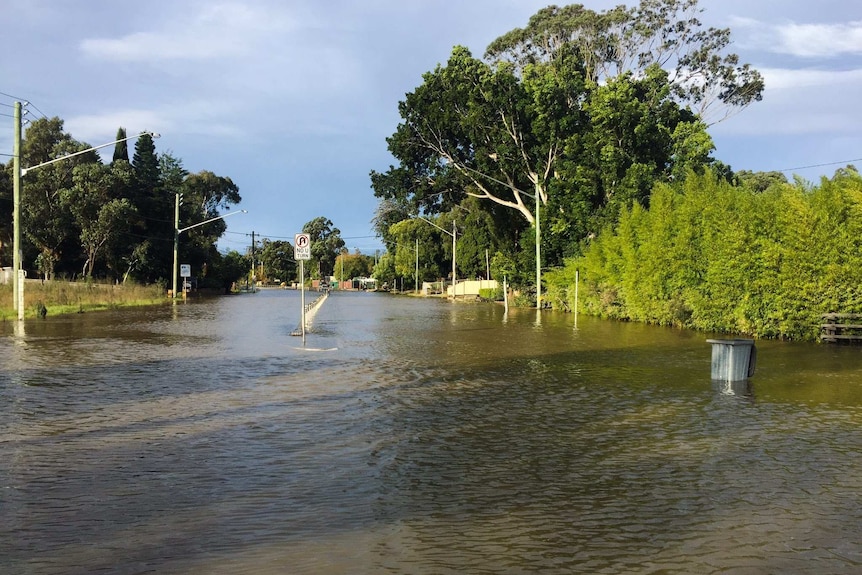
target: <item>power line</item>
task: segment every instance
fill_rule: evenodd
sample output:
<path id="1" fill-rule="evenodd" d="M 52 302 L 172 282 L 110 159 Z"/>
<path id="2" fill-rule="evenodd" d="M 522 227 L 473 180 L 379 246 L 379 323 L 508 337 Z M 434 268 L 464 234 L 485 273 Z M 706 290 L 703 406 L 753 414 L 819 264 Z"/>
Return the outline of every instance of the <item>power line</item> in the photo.
<path id="1" fill-rule="evenodd" d="M 15 100 L 24 101 L 25 101 L 25 99 L 0 91 L 0 95 L 6 96 Z"/>
<path id="2" fill-rule="evenodd" d="M 8 97 L 20 102 L 25 110 L 25 114 L 27 108 L 31 108 L 37 112 L 43 118 L 47 118 L 47 115 L 43 112 L 32 102 L 24 98 L 22 98 L 0 91 L 0 95 Z M 7 107 L 14 107 L 14 105 L 1 102 L 0 101 L 0 105 Z"/>
<path id="3" fill-rule="evenodd" d="M 24 107 L 31 107 L 37 111 L 42 117 L 43 118 L 47 118 L 47 115 L 42 112 L 36 105 L 31 102 L 27 102 Z"/>
<path id="4" fill-rule="evenodd" d="M 854 162 L 862 161 L 862 158 L 855 159 L 839 161 L 817 164 L 810 165 L 778 170 L 775 171 L 786 172 L 798 170 L 809 169 L 828 166 L 842 164 L 848 164 Z"/>

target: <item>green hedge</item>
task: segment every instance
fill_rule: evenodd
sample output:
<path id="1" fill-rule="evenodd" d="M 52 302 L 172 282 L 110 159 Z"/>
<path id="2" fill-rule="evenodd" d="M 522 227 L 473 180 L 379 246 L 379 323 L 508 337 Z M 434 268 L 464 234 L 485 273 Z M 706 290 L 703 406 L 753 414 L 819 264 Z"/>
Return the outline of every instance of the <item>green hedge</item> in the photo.
<path id="1" fill-rule="evenodd" d="M 658 185 L 651 196 L 649 210 L 637 205 L 623 212 L 616 227 L 603 231 L 585 250 L 582 257 L 568 261 L 563 269 L 547 274 L 549 300 L 558 308 L 571 308 L 575 270 L 580 270 L 580 311 L 598 316 L 769 338 L 815 339 L 819 332 L 819 315 L 828 312 L 862 312 L 862 178 L 854 169 L 845 169 L 814 187 L 804 182 L 776 185 L 761 193 L 729 184 L 710 175 L 690 175 L 681 185 Z"/>

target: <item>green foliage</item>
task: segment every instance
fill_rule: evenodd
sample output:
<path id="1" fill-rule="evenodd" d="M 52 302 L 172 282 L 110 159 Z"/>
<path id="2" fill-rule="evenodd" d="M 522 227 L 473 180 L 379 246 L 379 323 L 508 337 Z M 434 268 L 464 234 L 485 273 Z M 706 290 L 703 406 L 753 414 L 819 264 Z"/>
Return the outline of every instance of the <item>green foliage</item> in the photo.
<path id="1" fill-rule="evenodd" d="M 492 42 L 483 61 L 477 59 L 466 48 L 456 45 L 445 65 L 439 65 L 398 105 L 402 121 L 387 143 L 398 164 L 383 173 L 371 172 L 372 186 L 381 203 L 374 224 L 390 251 L 405 250 L 392 235 L 393 224 L 417 214 L 444 214 L 473 200 L 471 213 L 486 212 L 488 218 L 457 216 L 465 258 L 458 261 L 461 275 L 482 273 L 481 256 L 485 250 L 505 252 L 516 264 L 517 282 L 526 281 L 528 268 L 535 267 L 535 246 L 528 229 L 540 222 L 542 267 L 554 267 L 579 254 L 582 244 L 636 203 L 647 208 L 655 184 L 682 180 L 689 171 L 700 173 L 712 165 L 721 166 L 710 156 L 714 148 L 704 116 L 707 109 L 717 104 L 729 110 L 740 109 L 761 98 L 763 83 L 759 73 L 726 52 L 730 42 L 729 29 L 703 29 L 697 17 L 697 0 L 644 0 L 632 9 L 620 6 L 598 14 L 579 5 L 541 9 L 524 29 L 515 29 Z M 406 274 L 406 256 L 400 256 L 401 272 Z"/>
<path id="2" fill-rule="evenodd" d="M 785 184 L 789 182 L 783 172 L 754 172 L 746 170 L 741 170 L 734 173 L 732 180 L 742 186 L 746 186 L 753 191 L 762 192 L 777 184 Z"/>
<path id="3" fill-rule="evenodd" d="M 116 143 L 112 159 L 112 162 L 122 161 L 129 162 L 128 144 L 127 133 L 124 127 L 119 127 L 115 139 L 119 141 Z"/>
<path id="4" fill-rule="evenodd" d="M 12 178 L 9 170 L 4 169 L 0 169 L 0 267 L 8 267 L 12 266 L 12 249 L 13 225 L 12 221 L 13 203 L 13 187 Z"/>
<path id="5" fill-rule="evenodd" d="M 332 221 L 324 217 L 318 217 L 304 224 L 302 231 L 310 235 L 311 243 L 310 249 L 312 262 L 309 268 L 313 276 L 320 278 L 332 275 L 336 258 L 345 244 L 340 235 L 340 229 L 333 227 Z"/>
<path id="6" fill-rule="evenodd" d="M 358 250 L 353 254 L 347 253 L 347 250 L 343 250 L 336 260 L 334 274 L 339 281 L 344 281 L 359 277 L 370 277 L 373 271 L 374 261 L 374 257 L 361 254 Z"/>
<path id="7" fill-rule="evenodd" d="M 390 227 L 390 236 L 394 242 L 393 259 L 395 277 L 404 278 L 413 286 L 416 282 L 416 263 L 418 258 L 419 271 L 418 282 L 433 281 L 451 274 L 451 239 L 426 221 L 416 218 L 398 222 Z M 437 225 L 444 224 L 439 217 L 435 219 Z M 392 278 L 381 277 L 381 281 Z"/>
<path id="8" fill-rule="evenodd" d="M 259 255 L 259 259 L 263 262 L 268 278 L 277 279 L 281 282 L 289 283 L 298 280 L 298 268 L 296 260 L 294 258 L 294 247 L 287 241 L 279 240 L 271 241 L 264 238 L 262 251 Z"/>
<path id="9" fill-rule="evenodd" d="M 503 298 L 503 290 L 502 283 L 496 288 L 483 288 L 479 290 L 479 296 L 482 300 L 489 301 L 501 301 Z"/>
<path id="10" fill-rule="evenodd" d="M 684 182 L 655 188 L 648 210 L 636 204 L 622 211 L 618 225 L 604 230 L 586 249 L 582 257 L 569 260 L 561 270 L 546 274 L 549 298 L 557 308 L 570 307 L 574 271 L 581 271 L 580 309 L 598 316 L 772 338 L 813 339 L 819 332 L 819 314 L 836 311 L 862 313 L 862 177 L 854 170 L 839 171 L 831 180 L 824 178 L 817 188 L 801 184 L 774 185 L 759 193 L 746 186 L 735 186 L 709 172 L 702 175 L 690 173 Z"/>
<path id="11" fill-rule="evenodd" d="M 248 270 L 247 262 L 244 256 L 240 253 L 234 250 L 230 250 L 226 255 L 214 257 L 214 269 L 212 273 L 213 279 L 224 291 L 228 294 L 232 286 L 238 282 L 245 276 Z"/>
<path id="12" fill-rule="evenodd" d="M 671 72 L 673 93 L 686 107 L 692 107 L 703 119 L 712 108 L 724 105 L 725 112 L 712 113 L 721 120 L 733 111 L 761 99 L 764 85 L 761 75 L 747 64 L 740 65 L 738 55 L 725 52 L 731 42 L 729 29 L 702 28 L 697 0 L 641 0 L 637 6 L 628 8 L 622 4 L 603 12 L 594 12 L 579 4 L 543 8 L 531 17 L 525 29 L 517 28 L 492 41 L 485 56 L 497 62 L 506 61 L 522 69 L 540 61 L 554 63 L 560 59 L 561 54 L 570 53 L 583 65 L 587 79 L 598 85 L 631 72 L 638 76 L 645 70 L 658 63 Z"/>
<path id="13" fill-rule="evenodd" d="M 22 179 L 22 200 L 21 204 L 23 265 L 32 275 L 51 279 L 56 277 L 104 277 L 123 282 L 130 277 L 143 283 L 154 283 L 171 277 L 175 192 L 183 195 L 179 221 L 188 224 L 219 216 L 219 211 L 240 200 L 238 189 L 231 180 L 205 171 L 191 175 L 182 167 L 182 162 L 169 154 L 157 155 L 151 135 L 137 137 L 133 162 L 127 161 L 128 151 L 121 143 L 116 144 L 114 161 L 104 166 L 94 149 L 69 158 L 63 157 L 90 148 L 89 144 L 77 141 L 63 131 L 63 121 L 58 118 L 44 118 L 31 122 L 22 140 L 22 166 L 29 169 Z M 225 226 L 221 219 L 183 234 L 179 247 L 181 260 L 201 270 L 214 266 L 219 258 L 214 242 L 224 233 Z M 3 247 L 0 258 L 11 257 L 11 162 L 0 174 L 0 243 Z M 117 138 L 125 137 L 125 129 L 119 128 Z"/>
<path id="14" fill-rule="evenodd" d="M 381 287 L 390 286 L 388 287 L 393 287 L 397 278 L 395 263 L 395 258 L 393 254 L 386 252 L 379 259 L 373 270 L 373 276 Z"/>

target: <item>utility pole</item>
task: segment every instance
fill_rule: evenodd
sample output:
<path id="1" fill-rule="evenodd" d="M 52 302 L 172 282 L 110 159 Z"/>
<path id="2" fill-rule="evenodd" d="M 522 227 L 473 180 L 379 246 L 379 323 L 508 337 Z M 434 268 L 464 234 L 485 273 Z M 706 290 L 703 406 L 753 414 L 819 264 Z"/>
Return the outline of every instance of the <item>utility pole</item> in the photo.
<path id="1" fill-rule="evenodd" d="M 452 271 L 453 293 L 452 291 L 453 301 L 454 301 L 456 297 L 456 239 L 457 231 L 456 226 L 456 222 L 453 218 L 452 233 L 452 237 L 453 241 L 452 248 Z"/>
<path id="2" fill-rule="evenodd" d="M 178 253 L 179 229 L 179 218 L 180 210 L 181 194 L 177 191 L 175 194 L 175 209 L 174 232 L 173 260 L 172 273 L 172 289 L 171 298 L 175 303 L 177 296 L 177 275 Z"/>
<path id="3" fill-rule="evenodd" d="M 23 281 L 19 276 L 19 272 L 22 268 L 20 207 L 21 199 L 21 125 L 22 107 L 21 102 L 16 101 L 14 105 L 14 128 L 13 151 L 13 243 L 13 307 L 18 313 L 18 319 L 22 321 L 24 316 L 23 301 Z M 22 301 L 19 303 L 19 296 Z"/>
<path id="4" fill-rule="evenodd" d="M 535 196 L 536 202 L 535 206 L 536 248 L 536 306 L 537 310 L 541 310 L 541 243 L 540 220 L 539 214 L 541 201 L 538 186 L 535 190 Z"/>
<path id="5" fill-rule="evenodd" d="M 255 233 L 253 230 L 251 233 L 251 274 L 250 279 L 253 283 L 255 272 Z M 252 287 L 252 291 L 254 287 L 252 284 L 251 289 Z"/>

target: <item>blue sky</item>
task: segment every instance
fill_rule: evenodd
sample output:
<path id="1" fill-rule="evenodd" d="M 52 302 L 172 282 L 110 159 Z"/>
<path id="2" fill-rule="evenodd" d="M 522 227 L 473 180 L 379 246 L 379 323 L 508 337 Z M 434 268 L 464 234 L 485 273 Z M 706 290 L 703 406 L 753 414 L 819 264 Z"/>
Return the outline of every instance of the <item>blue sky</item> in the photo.
<path id="1" fill-rule="evenodd" d="M 382 246 L 370 227 L 377 202 L 369 185 L 369 170 L 385 171 L 392 161 L 384 142 L 398 124 L 397 102 L 421 83 L 421 74 L 446 61 L 454 44 L 466 45 L 479 57 L 492 39 L 527 22 L 530 16 L 549 3 L 530 0 L 186 0 L 152 0 L 145 2 L 34 0 L 0 0 L 0 16 L 5 23 L 0 42 L 0 133 L 0 154 L 12 154 L 11 105 L 16 97 L 29 102 L 34 116 L 60 116 L 72 137 L 96 145 L 114 140 L 117 128 L 158 131 L 157 150 L 181 158 L 187 171 L 209 170 L 232 179 L 240 188 L 244 213 L 227 219 L 228 231 L 219 246 L 244 251 L 252 234 L 290 241 L 306 221 L 323 215 L 339 227 L 349 249 L 371 253 Z M 853 159 L 862 168 L 862 2 L 827 0 L 700 0 L 704 25 L 732 28 L 733 50 L 764 74 L 767 86 L 763 101 L 711 127 L 717 157 L 737 170 L 783 170 L 814 182 Z M 602 11 L 620 2 L 616 0 L 581 0 L 589 8 Z"/>

